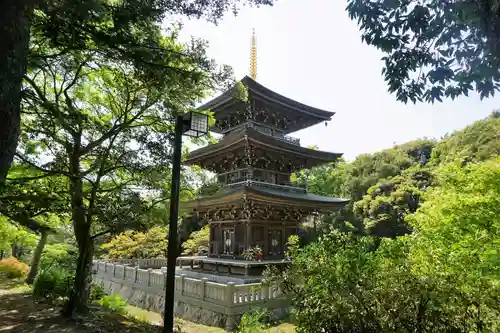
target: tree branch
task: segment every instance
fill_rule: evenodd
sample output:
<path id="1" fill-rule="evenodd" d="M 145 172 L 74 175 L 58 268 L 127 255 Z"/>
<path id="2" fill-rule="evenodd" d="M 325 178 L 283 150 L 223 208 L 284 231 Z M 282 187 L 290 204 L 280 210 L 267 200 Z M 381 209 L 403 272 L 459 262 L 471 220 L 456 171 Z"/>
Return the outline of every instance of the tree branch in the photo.
<path id="1" fill-rule="evenodd" d="M 1 203 L 0 204 L 0 214 L 4 215 L 5 216 L 11 220 L 37 233 L 39 233 L 45 231 L 53 232 L 55 231 L 51 228 L 47 226 L 41 224 L 37 221 L 22 214 L 16 214 L 14 215 L 10 213 L 3 207 Z"/>
<path id="2" fill-rule="evenodd" d="M 98 232 L 98 233 L 91 236 L 91 237 L 89 238 L 94 239 L 98 237 L 102 236 L 111 232 L 112 231 L 111 229 L 107 229 L 107 230 L 100 232 Z"/>
<path id="3" fill-rule="evenodd" d="M 57 106 L 54 106 L 52 102 L 48 101 L 44 94 L 37 85 L 29 76 L 25 75 L 24 78 L 35 91 L 39 99 L 43 102 L 43 106 L 53 114 L 59 122 L 64 129 L 73 134 L 75 131 L 71 128 L 62 115 Z"/>
<path id="4" fill-rule="evenodd" d="M 35 168 L 50 175 L 62 175 L 71 178 L 83 179 L 94 185 L 94 181 L 91 180 L 83 176 L 75 175 L 68 172 L 62 171 L 51 170 L 45 169 L 37 165 L 25 158 L 21 155 L 18 153 L 16 153 L 15 156 L 25 163 L 26 163 Z"/>

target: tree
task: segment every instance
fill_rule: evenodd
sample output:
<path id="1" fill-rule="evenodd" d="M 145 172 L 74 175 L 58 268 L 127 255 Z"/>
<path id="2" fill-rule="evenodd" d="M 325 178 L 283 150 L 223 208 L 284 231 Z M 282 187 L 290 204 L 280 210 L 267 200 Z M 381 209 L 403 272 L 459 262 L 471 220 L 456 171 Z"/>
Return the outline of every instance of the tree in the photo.
<path id="1" fill-rule="evenodd" d="M 439 186 L 431 188 L 424 195 L 425 201 L 420 209 L 414 214 L 410 215 L 408 219 L 415 232 L 409 255 L 417 279 L 437 282 L 442 295 L 448 306 L 443 312 L 448 318 L 454 316 L 464 321 L 465 331 L 485 331 L 497 325 L 500 312 L 498 301 L 500 293 L 500 257 L 498 252 L 500 240 L 500 156 L 484 162 L 467 164 L 465 168 L 460 161 L 440 167 L 436 172 Z"/>
<path id="2" fill-rule="evenodd" d="M 394 238 L 412 232 L 406 221 L 406 215 L 416 212 L 420 206 L 422 195 L 428 187 L 432 185 L 432 174 L 431 170 L 418 167 L 405 170 L 402 175 L 381 180 L 367 190 L 367 194 L 363 196 L 362 200 L 358 201 L 354 204 L 354 211 L 357 216 L 363 219 L 364 225 L 364 229 L 367 234 L 383 237 L 390 237 Z"/>
<path id="3" fill-rule="evenodd" d="M 432 151 L 431 163 L 435 164 L 440 164 L 453 161 L 457 158 L 461 158 L 478 161 L 483 161 L 500 155 L 500 112 L 494 111 L 489 117 L 475 122 L 461 130 L 457 131 L 441 140 Z"/>
<path id="4" fill-rule="evenodd" d="M 137 232 L 132 230 L 128 230 L 114 237 L 107 243 L 102 244 L 101 247 L 105 252 L 105 257 L 108 259 L 126 259 L 149 258 L 166 258 L 168 242 L 167 236 L 169 228 L 156 226 L 144 232 Z"/>
<path id="5" fill-rule="evenodd" d="M 2 8 L 0 15 L 2 42 L 0 49 L 0 192 L 15 154 L 20 128 L 20 118 L 21 88 L 23 77 L 26 71 L 28 54 L 29 35 L 30 25 L 30 13 L 34 7 L 35 0 L 7 0 L 2 3 Z"/>
<path id="6" fill-rule="evenodd" d="M 277 283 L 293 299 L 298 332 L 448 332 L 497 331 L 500 308 L 498 303 L 500 278 L 498 247 L 500 240 L 500 156 L 483 162 L 470 163 L 464 166 L 461 160 L 438 167 L 434 172 L 436 179 L 434 185 L 421 194 L 424 202 L 416 212 L 405 216 L 414 233 L 392 239 L 377 239 L 371 236 L 360 236 L 334 231 L 302 249 L 298 248 L 296 237 L 291 239 L 288 255 L 295 260 L 285 268 L 272 267 L 266 278 L 270 282 Z"/>
<path id="7" fill-rule="evenodd" d="M 500 86 L 500 49 L 499 45 L 500 29 L 497 0 L 471 1 L 458 0 L 454 1 L 444 1 L 424 0 L 417 3 L 409 0 L 380 1 L 374 0 L 349 0 L 347 8 L 350 17 L 358 22 L 362 33 L 362 40 L 385 53 L 383 73 L 389 92 L 395 93 L 398 100 L 406 103 L 410 100 L 414 103 L 423 101 L 428 102 L 441 101 L 444 97 L 453 99 L 461 95 L 467 96 L 469 91 L 476 90 L 482 98 L 493 96 Z"/>
<path id="8" fill-rule="evenodd" d="M 175 56 L 155 53 L 150 55 L 159 65 L 154 73 L 132 61 L 109 59 L 96 51 L 73 51 L 40 60 L 40 66 L 30 71 L 25 78 L 26 82 L 22 140 L 17 157 L 22 164 L 37 170 L 36 179 L 63 177 L 67 183 L 66 194 L 79 252 L 74 286 L 64 313 L 70 315 L 75 311 L 85 311 L 89 293 L 89 277 L 93 253 L 94 239 L 99 236 L 143 221 L 140 217 L 157 202 L 149 203 L 140 192 L 146 190 L 153 191 L 163 202 L 168 197 L 162 194 L 165 189 L 170 167 L 170 142 L 172 138 L 172 120 L 175 115 L 183 112 L 204 96 L 208 88 L 216 84 L 209 67 L 199 67 L 199 62 L 205 59 L 204 49 L 195 44 L 193 48 L 176 44 L 176 31 L 163 38 L 158 29 L 148 28 L 148 38 L 160 47 L 177 52 Z M 38 44 L 43 46 L 44 36 Z M 137 29 L 138 34 L 145 32 Z"/>
<path id="9" fill-rule="evenodd" d="M 192 233 L 187 241 L 182 246 L 184 250 L 183 255 L 199 255 L 204 253 L 208 253 L 209 243 L 209 238 L 210 228 L 208 223 L 199 230 Z"/>
<path id="10" fill-rule="evenodd" d="M 0 19 L 2 23 L 1 35 L 4 36 L 0 50 L 0 184 L 2 185 L 12 162 L 18 141 L 20 129 L 20 112 L 22 80 L 27 68 L 34 66 L 41 59 L 64 53 L 72 49 L 96 51 L 108 59 L 132 59 L 136 64 L 149 68 L 152 72 L 159 66 L 166 66 L 150 56 L 154 50 L 172 55 L 176 51 L 157 45 L 149 40 L 147 31 L 150 27 L 161 23 L 165 16 L 179 14 L 198 18 L 203 17 L 216 23 L 230 7 L 236 13 L 238 9 L 238 3 L 261 5 L 271 5 L 273 0 L 220 0 L 207 2 L 203 0 L 187 1 L 170 1 L 154 0 L 150 1 L 130 0 L 95 0 L 89 1 L 77 0 L 8 0 L 3 4 Z M 30 32 L 34 35 L 44 35 L 50 44 L 50 52 L 32 52 L 29 57 Z M 199 66 L 206 66 L 204 59 L 200 59 Z M 134 34 L 138 29 L 142 29 L 143 34 Z"/>
<path id="11" fill-rule="evenodd" d="M 365 233 L 364 216 L 359 212 L 355 215 L 354 203 L 364 198 L 370 188 L 382 180 L 402 175 L 405 171 L 411 168 L 425 165 L 430 161 L 435 142 L 432 140 L 422 139 L 413 141 L 371 154 L 361 154 L 353 162 L 338 161 L 337 163 L 301 171 L 296 179 L 298 183 L 306 184 L 309 191 L 322 195 L 348 198 L 352 200 L 344 209 L 327 214 L 320 225 L 326 230 L 332 228 L 361 234 Z"/>

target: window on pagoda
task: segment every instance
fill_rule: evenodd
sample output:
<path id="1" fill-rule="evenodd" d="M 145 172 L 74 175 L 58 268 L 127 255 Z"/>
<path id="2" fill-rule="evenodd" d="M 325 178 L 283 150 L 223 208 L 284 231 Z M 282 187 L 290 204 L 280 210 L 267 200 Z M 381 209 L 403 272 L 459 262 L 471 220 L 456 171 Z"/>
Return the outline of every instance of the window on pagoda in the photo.
<path id="1" fill-rule="evenodd" d="M 283 253 L 282 238 L 282 230 L 277 229 L 275 230 L 269 230 L 268 235 L 268 254 L 271 255 L 280 255 Z"/>
<path id="2" fill-rule="evenodd" d="M 235 234 L 234 229 L 230 228 L 226 228 L 224 229 L 223 230 L 223 253 L 227 255 L 232 255 L 234 251 L 233 251 L 235 240 Z"/>

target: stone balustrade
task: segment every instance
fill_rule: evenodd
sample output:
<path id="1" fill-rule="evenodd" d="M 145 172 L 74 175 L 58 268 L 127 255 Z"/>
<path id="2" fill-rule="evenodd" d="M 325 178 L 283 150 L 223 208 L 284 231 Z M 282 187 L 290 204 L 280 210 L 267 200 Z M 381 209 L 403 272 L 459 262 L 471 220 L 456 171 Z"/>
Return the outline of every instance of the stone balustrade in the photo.
<path id="1" fill-rule="evenodd" d="M 227 329 L 232 329 L 240 316 L 255 306 L 264 306 L 272 310 L 277 309 L 281 310 L 287 307 L 288 303 L 278 288 L 266 286 L 260 283 L 242 284 L 237 284 L 233 282 L 223 283 L 212 282 L 205 278 L 198 279 L 187 277 L 183 274 L 175 276 L 176 309 L 184 309 L 175 313 L 186 319 L 214 326 L 220 326 Z M 144 269 L 123 264 L 95 260 L 93 264 L 93 273 L 95 281 L 106 287 L 108 292 L 120 294 L 126 301 L 134 300 L 131 304 L 162 313 L 165 290 L 166 273 L 159 271 L 155 271 L 151 268 Z M 143 264 L 156 267 L 165 265 L 159 263 L 164 259 L 139 259 L 143 260 L 152 260 Z M 202 316 L 191 317 L 187 314 L 203 311 L 210 314 L 204 317 L 211 319 L 204 320 Z M 147 305 L 142 303 L 141 298 L 147 299 Z M 135 296 L 129 296 L 134 289 Z M 137 296 L 137 291 L 143 293 Z M 156 300 L 150 301 L 156 296 Z"/>
<path id="2" fill-rule="evenodd" d="M 138 266 L 141 268 L 146 268 L 159 269 L 167 266 L 167 259 L 163 259 L 159 258 L 160 259 L 122 259 L 114 261 L 115 263 L 128 265 L 131 266 Z"/>

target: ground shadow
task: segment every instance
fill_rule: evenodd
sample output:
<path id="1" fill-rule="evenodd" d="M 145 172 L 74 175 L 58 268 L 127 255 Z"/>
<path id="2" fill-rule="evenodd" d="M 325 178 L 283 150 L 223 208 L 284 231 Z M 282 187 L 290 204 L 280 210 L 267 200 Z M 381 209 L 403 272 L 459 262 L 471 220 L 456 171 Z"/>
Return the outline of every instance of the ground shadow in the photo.
<path id="1" fill-rule="evenodd" d="M 88 316 L 71 319 L 67 319 L 61 316 L 59 306 L 36 300 L 28 293 L 8 293 L 0 295 L 0 333 L 7 333 L 91 333 L 96 332 L 117 333 L 155 333 L 160 332 L 160 328 L 151 324 L 140 322 L 106 310 L 101 307 L 93 307 Z"/>

